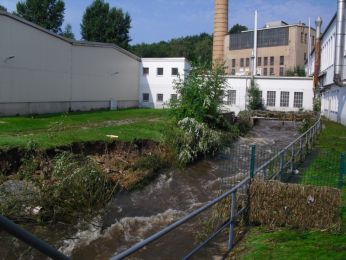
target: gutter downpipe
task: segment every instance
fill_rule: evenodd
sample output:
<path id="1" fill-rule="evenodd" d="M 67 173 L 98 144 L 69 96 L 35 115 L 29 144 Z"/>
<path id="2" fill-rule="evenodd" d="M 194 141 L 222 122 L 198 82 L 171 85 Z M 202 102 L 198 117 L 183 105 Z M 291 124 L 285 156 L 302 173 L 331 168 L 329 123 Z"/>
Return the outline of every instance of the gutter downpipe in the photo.
<path id="1" fill-rule="evenodd" d="M 321 31 L 322 21 L 321 17 L 318 17 L 315 22 L 316 28 L 316 33 L 315 52 L 315 57 L 314 76 L 314 88 L 315 96 L 318 91 L 319 87 L 319 77 L 321 61 Z"/>
<path id="2" fill-rule="evenodd" d="M 333 77 L 334 82 L 337 86 L 344 87 L 346 86 L 344 79 L 343 71 L 344 67 L 344 61 L 345 43 L 345 39 L 346 31 L 345 33 L 346 25 L 345 27 L 346 20 L 346 16 L 345 9 L 346 1 L 344 0 L 338 0 L 337 6 L 336 29 L 335 51 L 334 70 L 334 79 Z"/>

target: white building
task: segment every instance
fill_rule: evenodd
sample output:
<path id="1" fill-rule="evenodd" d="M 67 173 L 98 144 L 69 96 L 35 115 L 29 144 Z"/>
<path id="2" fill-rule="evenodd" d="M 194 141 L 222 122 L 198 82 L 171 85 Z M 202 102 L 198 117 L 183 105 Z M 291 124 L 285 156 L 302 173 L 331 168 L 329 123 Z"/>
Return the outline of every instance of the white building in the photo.
<path id="1" fill-rule="evenodd" d="M 346 88 L 345 84 L 346 68 L 344 64 L 346 64 L 345 47 L 345 43 L 343 43 L 343 49 L 340 53 L 339 62 L 336 55 L 337 43 L 337 24 L 338 16 L 336 14 L 330 22 L 321 37 L 321 58 L 319 78 L 321 97 L 321 111 L 323 115 L 332 120 L 346 125 Z M 315 51 L 312 51 L 310 58 L 310 62 L 306 68 L 310 75 L 314 75 L 315 57 Z M 335 81 L 336 77 L 335 73 L 336 63 L 340 63 L 342 61 L 339 65 L 341 73 L 341 82 Z M 342 1 L 344 12 L 346 11 L 345 8 L 346 1 Z M 343 18 L 344 27 L 346 27 L 346 20 Z M 340 31 L 341 35 L 345 35 L 345 32 Z M 341 36 L 340 41 L 341 39 L 346 36 Z"/>
<path id="2" fill-rule="evenodd" d="M 109 44 L 73 41 L 60 36 L 16 16 L 0 11 L 0 116 L 22 114 L 65 112 L 71 110 L 87 110 L 105 108 L 115 108 L 138 107 L 139 86 L 140 58 L 125 50 L 113 44 Z"/>
<path id="3" fill-rule="evenodd" d="M 298 111 L 300 110 L 309 111 L 313 110 L 313 81 L 311 77 L 272 77 L 256 76 L 255 81 L 260 90 L 262 95 L 262 99 L 265 109 L 272 111 Z M 247 90 L 251 85 L 251 77 L 237 76 L 229 76 L 227 79 L 227 86 L 225 91 L 224 104 L 224 110 L 234 112 L 237 114 L 241 111 L 245 110 L 248 103 Z"/>
<path id="4" fill-rule="evenodd" d="M 184 58 L 142 58 L 140 82 L 139 101 L 141 107 L 162 108 L 167 107 L 171 99 L 177 98 L 176 92 L 174 89 L 174 82 L 178 80 L 179 78 L 183 79 L 186 74 L 191 68 L 190 63 Z"/>

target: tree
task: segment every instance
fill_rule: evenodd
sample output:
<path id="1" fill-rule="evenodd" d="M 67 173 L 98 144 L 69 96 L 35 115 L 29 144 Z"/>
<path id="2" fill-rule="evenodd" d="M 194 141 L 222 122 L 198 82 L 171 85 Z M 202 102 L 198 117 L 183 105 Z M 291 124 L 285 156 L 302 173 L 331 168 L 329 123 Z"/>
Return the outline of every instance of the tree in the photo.
<path id="1" fill-rule="evenodd" d="M 72 28 L 71 24 L 67 24 L 65 27 L 64 31 L 61 33 L 61 37 L 62 36 L 66 38 L 73 39 L 74 41 L 75 37 L 73 31 L 72 33 Z"/>
<path id="2" fill-rule="evenodd" d="M 249 89 L 248 90 L 248 101 L 249 99 L 248 105 L 248 109 L 252 110 L 256 110 L 263 109 L 263 103 L 261 97 L 261 92 L 258 87 L 256 83 L 254 78 L 252 78 L 251 81 L 251 85 Z"/>
<path id="3" fill-rule="evenodd" d="M 0 11 L 4 11 L 7 12 L 7 10 L 4 6 L 0 5 Z"/>
<path id="4" fill-rule="evenodd" d="M 124 12 L 119 8 L 110 8 L 108 3 L 106 3 L 102 0 L 94 0 L 92 4 L 85 10 L 81 26 L 81 34 L 84 39 L 90 41 L 113 43 L 118 45 L 124 48 L 128 48 L 131 40 L 129 36 L 129 31 L 131 27 L 131 19 L 129 14 Z"/>
<path id="5" fill-rule="evenodd" d="M 229 34 L 236 34 L 241 32 L 244 31 L 248 30 L 248 27 L 247 27 L 243 25 L 241 25 L 237 23 L 238 24 L 236 24 L 229 30 Z"/>
<path id="6" fill-rule="evenodd" d="M 64 18 L 65 4 L 63 0 L 25 0 L 17 3 L 16 10 L 17 8 L 17 14 L 25 19 L 43 27 L 55 33 L 61 32 L 61 26 L 63 22 Z"/>

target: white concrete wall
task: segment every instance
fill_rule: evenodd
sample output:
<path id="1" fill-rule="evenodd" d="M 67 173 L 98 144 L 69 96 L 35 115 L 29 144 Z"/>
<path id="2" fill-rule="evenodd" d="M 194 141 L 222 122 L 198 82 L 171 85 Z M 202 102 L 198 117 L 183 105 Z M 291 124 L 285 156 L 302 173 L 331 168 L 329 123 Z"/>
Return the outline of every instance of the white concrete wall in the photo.
<path id="1" fill-rule="evenodd" d="M 190 70 L 191 66 L 190 65 L 185 58 L 143 58 L 140 71 L 140 82 L 139 101 L 141 107 L 162 108 L 167 107 L 169 103 L 172 94 L 176 94 L 174 87 L 174 82 L 178 80 L 179 77 L 171 75 L 172 68 L 178 68 L 178 72 L 182 80 L 186 73 Z M 143 102 L 143 94 L 148 92 L 149 96 L 149 102 Z M 157 102 L 157 94 L 163 94 L 163 102 Z M 157 68 L 163 68 L 163 75 L 157 75 Z M 143 68 L 149 68 L 149 74 L 144 76 L 143 72 Z"/>
<path id="2" fill-rule="evenodd" d="M 312 78 L 288 77 L 256 77 L 255 81 L 259 88 L 262 92 L 262 99 L 266 109 L 272 111 L 298 111 L 301 109 L 294 107 L 294 92 L 303 92 L 303 109 L 309 111 L 313 110 L 313 83 Z M 226 91 L 229 89 L 236 90 L 236 105 L 224 105 L 224 110 L 229 111 L 235 112 L 237 114 L 241 111 L 246 109 L 247 100 L 247 96 L 246 92 L 249 87 L 251 82 L 250 77 L 228 77 Z M 280 96 L 281 91 L 285 91 L 289 92 L 289 107 L 280 107 Z M 276 95 L 275 106 L 271 107 L 267 106 L 267 91 L 275 91 Z M 223 99 L 226 101 L 226 98 Z"/>
<path id="3" fill-rule="evenodd" d="M 0 115 L 8 115 L 38 113 L 49 113 L 62 112 L 70 110 L 85 110 L 105 108 L 110 108 L 110 100 L 115 100 L 119 107 L 138 107 L 140 59 L 133 55 L 113 45 L 93 43 L 80 43 L 62 38 L 26 21 L 0 11 Z"/>
<path id="4" fill-rule="evenodd" d="M 346 87 L 341 88 L 336 86 L 332 86 L 329 90 L 322 93 L 321 104 L 321 110 L 322 114 L 331 120 L 346 125 Z"/>

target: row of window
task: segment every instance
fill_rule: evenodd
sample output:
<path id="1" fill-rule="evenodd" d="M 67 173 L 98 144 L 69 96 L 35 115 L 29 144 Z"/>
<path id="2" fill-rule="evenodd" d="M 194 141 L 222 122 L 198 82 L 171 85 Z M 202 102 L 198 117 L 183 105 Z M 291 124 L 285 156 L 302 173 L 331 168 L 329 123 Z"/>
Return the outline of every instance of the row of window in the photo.
<path id="1" fill-rule="evenodd" d="M 303 43 L 307 44 L 308 42 L 308 34 L 303 32 L 301 32 L 301 43 Z M 311 36 L 312 38 L 311 44 L 314 45 L 315 41 L 315 37 L 313 36 Z"/>
<path id="2" fill-rule="evenodd" d="M 280 67 L 279 74 L 280 76 L 284 76 L 285 71 L 284 67 Z M 267 76 L 268 76 L 268 68 L 263 68 L 263 73 L 260 75 Z M 274 70 L 274 68 L 269 68 L 269 75 L 275 75 Z M 233 69 L 231 71 L 231 75 L 235 75 L 236 71 L 237 70 Z"/>
<path id="3" fill-rule="evenodd" d="M 160 67 L 156 68 L 156 75 L 159 76 L 163 76 L 164 74 L 164 68 Z M 171 68 L 171 75 L 174 76 L 178 76 L 179 72 L 178 68 L 177 68 L 173 67 L 175 68 Z M 149 75 L 150 71 L 149 67 L 143 67 L 143 75 Z"/>
<path id="4" fill-rule="evenodd" d="M 244 67 L 244 60 L 245 62 L 245 67 L 249 67 L 250 65 L 250 58 L 240 58 L 240 67 Z M 270 64 L 272 67 L 275 63 L 275 57 L 273 56 L 272 55 L 269 59 Z M 263 57 L 263 66 L 268 66 L 268 57 Z M 262 57 L 258 57 L 257 60 L 257 66 L 262 66 Z M 284 65 L 285 63 L 285 58 L 284 56 L 280 56 L 280 65 Z M 232 66 L 233 68 L 236 67 L 236 59 L 232 59 Z"/>
<path id="5" fill-rule="evenodd" d="M 224 104 L 229 105 L 235 105 L 236 103 L 236 90 L 227 90 L 225 95 L 225 99 Z M 280 107 L 289 107 L 289 104 L 290 92 L 285 91 L 281 91 L 280 94 Z M 303 92 L 294 92 L 294 102 L 293 106 L 296 108 L 302 108 L 303 106 Z M 267 106 L 270 107 L 275 107 L 276 103 L 276 91 L 267 91 Z M 260 94 L 262 100 L 262 90 Z"/>
<path id="6" fill-rule="evenodd" d="M 144 93 L 143 92 L 142 97 L 143 102 L 149 102 L 150 94 L 148 93 Z M 156 102 L 163 102 L 164 98 L 164 94 L 159 93 L 159 94 L 156 95 Z M 170 97 L 171 100 L 176 100 L 177 98 L 177 94 L 171 94 Z"/>

